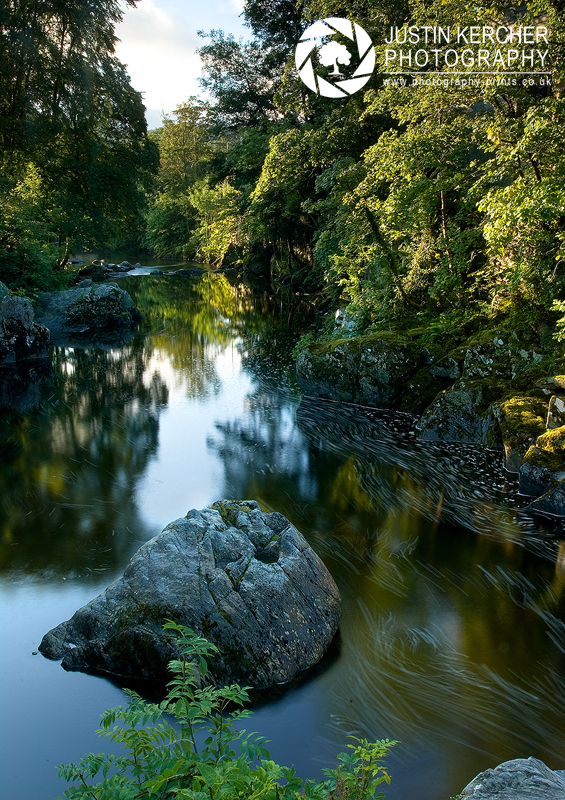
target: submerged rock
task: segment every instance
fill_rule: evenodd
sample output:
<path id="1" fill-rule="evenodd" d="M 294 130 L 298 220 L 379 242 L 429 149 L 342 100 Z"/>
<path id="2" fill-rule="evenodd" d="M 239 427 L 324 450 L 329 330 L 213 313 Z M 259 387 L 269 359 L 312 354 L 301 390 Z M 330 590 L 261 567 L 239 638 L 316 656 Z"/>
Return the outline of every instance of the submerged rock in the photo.
<path id="1" fill-rule="evenodd" d="M 563 800 L 565 796 L 565 770 L 551 770 L 540 760 L 531 757 L 526 759 L 516 759 L 505 762 L 493 769 L 488 769 L 481 773 L 468 784 L 459 797 L 463 800 L 470 797 L 474 800 Z"/>
<path id="2" fill-rule="evenodd" d="M 142 546 L 129 563 L 120 579 L 111 584 L 104 592 L 44 636 L 39 649 L 45 656 L 61 660 L 65 669 L 110 674 L 125 679 L 166 679 L 168 661 L 179 654 L 173 638 L 161 628 L 167 618 L 186 625 L 216 644 L 220 652 L 210 663 L 210 677 L 217 683 L 239 682 L 261 690 L 292 679 L 296 674 L 315 665 L 325 653 L 338 627 L 342 603 L 336 586 L 327 569 L 297 529 L 281 513 L 262 513 L 254 501 L 220 501 L 208 509 L 190 511 L 186 516 L 169 524 L 162 533 Z"/>

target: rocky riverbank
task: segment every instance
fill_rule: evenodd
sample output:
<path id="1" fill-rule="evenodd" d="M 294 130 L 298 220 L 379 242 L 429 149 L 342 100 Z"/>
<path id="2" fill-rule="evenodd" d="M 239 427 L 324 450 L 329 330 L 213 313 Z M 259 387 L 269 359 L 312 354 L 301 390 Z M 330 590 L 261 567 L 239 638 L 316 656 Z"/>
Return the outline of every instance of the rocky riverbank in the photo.
<path id="1" fill-rule="evenodd" d="M 437 344 L 423 344 L 421 336 L 388 332 L 311 342 L 301 349 L 296 362 L 297 379 L 305 395 L 406 412 L 417 416 L 418 437 L 423 440 L 472 443 L 504 451 L 506 470 L 519 474 L 521 493 L 532 498 L 531 507 L 540 512 L 565 516 L 565 376 L 556 373 L 556 366 L 565 369 L 553 350 L 538 341 L 521 341 L 517 336 L 502 330 L 486 330 L 449 350 Z"/>
<path id="2" fill-rule="evenodd" d="M 505 762 L 493 769 L 486 770 L 473 779 L 455 800 L 529 800 L 563 800 L 565 796 L 565 770 L 551 770 L 540 760 L 531 757 L 526 759 L 516 759 Z"/>

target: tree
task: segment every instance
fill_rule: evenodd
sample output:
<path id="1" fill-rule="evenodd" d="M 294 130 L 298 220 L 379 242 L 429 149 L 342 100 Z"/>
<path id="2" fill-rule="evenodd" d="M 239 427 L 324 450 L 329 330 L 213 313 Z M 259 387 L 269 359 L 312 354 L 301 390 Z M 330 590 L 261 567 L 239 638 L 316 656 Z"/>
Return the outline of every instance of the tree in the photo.
<path id="1" fill-rule="evenodd" d="M 115 40 L 114 25 L 123 15 L 117 0 L 91 0 L 87 3 L 70 0 L 52 0 L 33 4 L 17 1 L 3 5 L 0 11 L 0 140 L 2 147 L 1 175 L 9 192 L 21 184 L 32 165 L 37 174 L 42 195 L 41 214 L 36 221 L 43 230 L 34 248 L 26 247 L 19 262 L 18 277 L 10 270 L 6 277 L 22 285 L 31 285 L 39 279 L 38 262 L 31 250 L 43 250 L 50 241 L 58 244 L 57 256 L 51 259 L 52 275 L 65 267 L 70 248 L 78 243 L 86 247 L 134 234 L 141 225 L 140 210 L 144 202 L 143 188 L 148 176 L 156 167 L 156 148 L 147 140 L 143 106 L 140 93 L 133 90 L 124 67 L 113 55 Z M 10 229 L 9 214 L 0 223 L 7 237 L 18 242 L 17 230 Z M 43 264 L 40 271 L 49 283 L 51 270 Z"/>
<path id="2" fill-rule="evenodd" d="M 255 40 L 247 43 L 237 42 L 231 34 L 227 36 L 221 31 L 212 30 L 207 34 L 199 32 L 201 36 L 211 39 L 210 43 L 205 45 L 199 49 L 204 76 L 201 80 L 202 87 L 216 100 L 211 112 L 218 131 L 233 131 L 240 128 L 264 125 L 277 117 L 273 96 L 276 89 L 277 77 L 273 70 L 266 51 Z"/>
<path id="3" fill-rule="evenodd" d="M 210 187 L 206 179 L 193 186 L 190 192 L 190 199 L 198 214 L 199 225 L 196 230 L 193 238 L 197 255 L 201 256 L 205 262 L 220 266 L 230 251 L 234 252 L 241 243 L 242 236 L 241 229 L 241 218 L 239 214 L 239 192 L 231 186 L 227 180 L 214 187 Z"/>
<path id="4" fill-rule="evenodd" d="M 203 178 L 206 173 L 207 164 L 214 152 L 209 105 L 195 97 L 190 97 L 186 102 L 176 107 L 172 116 L 165 116 L 162 127 L 150 133 L 150 137 L 158 144 L 160 157 L 158 180 L 159 189 L 177 194 L 186 191 L 194 181 Z"/>
<path id="5" fill-rule="evenodd" d="M 351 55 L 345 46 L 333 40 L 320 47 L 319 58 L 321 64 L 328 67 L 333 66 L 334 68 L 333 76 L 340 75 L 338 64 L 350 65 Z"/>

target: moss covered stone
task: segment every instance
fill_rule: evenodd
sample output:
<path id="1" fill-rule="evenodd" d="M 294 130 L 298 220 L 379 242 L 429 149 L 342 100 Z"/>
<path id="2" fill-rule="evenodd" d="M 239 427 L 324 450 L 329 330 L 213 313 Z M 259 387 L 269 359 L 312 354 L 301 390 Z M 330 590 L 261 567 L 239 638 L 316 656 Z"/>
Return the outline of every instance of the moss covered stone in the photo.
<path id="1" fill-rule="evenodd" d="M 552 472 L 560 472 L 565 470 L 565 426 L 547 431 L 538 437 L 535 442 L 528 450 L 525 456 L 524 461 L 529 464 L 546 468 Z"/>
<path id="2" fill-rule="evenodd" d="M 400 403 L 407 383 L 416 372 L 422 360 L 422 347 L 406 337 L 394 332 L 383 332 L 360 337 L 313 343 L 303 350 L 298 357 L 296 367 L 297 379 L 305 394 L 358 403 L 374 407 L 397 408 Z"/>
<path id="3" fill-rule="evenodd" d="M 525 495 L 535 496 L 543 494 L 555 488 L 565 477 L 565 426 L 547 431 L 537 438 L 534 444 L 530 446 L 524 457 L 523 463 L 520 469 L 520 491 Z"/>
<path id="4" fill-rule="evenodd" d="M 565 395 L 565 375 L 556 375 L 548 377 L 543 377 L 536 381 L 536 387 L 542 391 L 544 395 L 548 397 L 552 395 Z"/>
<path id="5" fill-rule="evenodd" d="M 67 324 L 73 327 L 80 327 L 85 326 L 89 328 L 106 327 L 130 327 L 134 322 L 130 309 L 134 306 L 130 296 L 115 286 L 106 285 L 97 287 L 89 287 L 84 290 L 83 294 L 67 306 L 64 313 Z"/>
<path id="6" fill-rule="evenodd" d="M 418 424 L 421 439 L 432 441 L 456 441 L 474 443 L 496 448 L 501 447 L 500 434 L 492 406 L 493 402 L 504 393 L 504 385 L 493 380 L 471 381 L 461 380 L 440 394 L 423 414 Z"/>
<path id="7" fill-rule="evenodd" d="M 517 396 L 496 405 L 495 411 L 501 431 L 506 460 L 506 467 L 509 471 L 518 472 L 528 449 L 545 430 L 545 421 L 547 414 L 547 403 L 538 397 L 526 396 Z"/>

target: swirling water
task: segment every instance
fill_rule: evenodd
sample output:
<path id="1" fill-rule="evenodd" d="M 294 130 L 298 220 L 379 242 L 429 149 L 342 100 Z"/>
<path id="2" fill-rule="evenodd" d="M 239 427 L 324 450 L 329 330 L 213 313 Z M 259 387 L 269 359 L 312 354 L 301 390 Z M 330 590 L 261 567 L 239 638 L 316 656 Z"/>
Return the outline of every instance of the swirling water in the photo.
<path id="1" fill-rule="evenodd" d="M 257 499 L 264 510 L 280 510 L 300 528 L 334 575 L 345 602 L 339 638 L 332 656 L 310 678 L 257 709 L 248 726 L 270 738 L 273 758 L 295 766 L 303 777 L 317 775 L 347 743 L 349 734 L 400 739 L 389 760 L 392 782 L 386 800 L 447 800 L 479 771 L 508 758 L 535 755 L 554 768 L 564 768 L 565 716 L 565 550 L 558 527 L 548 528 L 522 511 L 515 483 L 503 475 L 500 455 L 469 446 L 419 443 L 411 417 L 300 397 L 287 366 L 289 345 L 307 311 L 295 300 L 291 306 L 215 275 L 198 279 L 139 276 L 122 279 L 146 317 L 138 331 L 121 347 L 59 348 L 52 352 L 53 372 L 38 384 L 35 402 L 19 400 L 0 412 L 0 592 L 2 637 L 0 689 L 4 723 L 0 753 L 3 791 L 10 800 L 51 800 L 64 791 L 54 766 L 108 746 L 94 734 L 102 710 L 123 701 L 121 689 L 105 679 L 65 671 L 34 653 L 43 634 L 83 605 L 120 574 L 134 550 L 173 519 L 223 497 Z"/>

